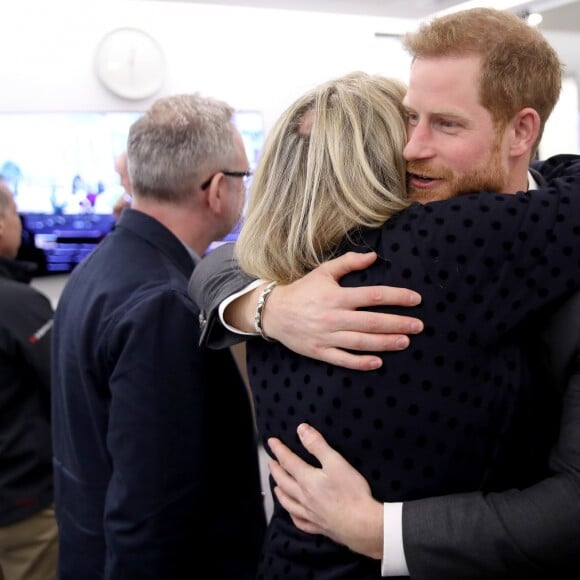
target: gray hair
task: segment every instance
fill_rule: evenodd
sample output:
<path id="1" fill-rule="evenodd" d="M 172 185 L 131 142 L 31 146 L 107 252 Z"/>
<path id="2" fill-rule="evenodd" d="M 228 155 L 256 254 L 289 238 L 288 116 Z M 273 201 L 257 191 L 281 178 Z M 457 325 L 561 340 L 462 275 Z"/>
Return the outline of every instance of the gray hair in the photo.
<path id="1" fill-rule="evenodd" d="M 215 172 L 227 167 L 235 155 L 233 136 L 233 121 L 234 109 L 225 102 L 195 94 L 181 94 L 158 99 L 130 128 L 127 147 L 128 165 L 134 192 L 138 197 L 155 199 L 159 201 L 178 204 L 187 200 L 192 191 Z"/>

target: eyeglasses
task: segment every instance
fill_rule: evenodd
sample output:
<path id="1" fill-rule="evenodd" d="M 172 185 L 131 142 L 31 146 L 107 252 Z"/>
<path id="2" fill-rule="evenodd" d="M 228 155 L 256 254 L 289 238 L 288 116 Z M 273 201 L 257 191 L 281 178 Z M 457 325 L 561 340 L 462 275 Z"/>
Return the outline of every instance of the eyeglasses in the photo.
<path id="1" fill-rule="evenodd" d="M 250 177 L 252 176 L 252 172 L 248 170 L 243 172 L 239 171 L 223 171 L 217 172 L 213 174 L 204 182 L 200 186 L 202 190 L 207 189 L 213 179 L 217 173 L 222 173 L 227 176 L 232 177 L 238 177 L 243 178 L 245 187 L 248 182 Z"/>

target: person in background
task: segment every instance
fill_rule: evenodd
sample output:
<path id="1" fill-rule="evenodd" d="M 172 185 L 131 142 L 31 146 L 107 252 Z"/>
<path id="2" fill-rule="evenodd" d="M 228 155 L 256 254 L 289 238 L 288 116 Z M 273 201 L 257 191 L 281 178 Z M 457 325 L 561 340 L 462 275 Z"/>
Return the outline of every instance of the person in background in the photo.
<path id="1" fill-rule="evenodd" d="M 53 488 L 50 403 L 50 350 L 53 309 L 47 297 L 29 285 L 35 265 L 15 260 L 21 243 L 22 225 L 12 193 L 4 183 L 0 181 L 0 457 L 0 577 L 3 580 L 55 580 L 58 550 L 58 535 L 53 504 Z"/>
<path id="2" fill-rule="evenodd" d="M 131 206 L 132 196 L 132 189 L 131 180 L 128 168 L 127 154 L 126 150 L 118 155 L 115 159 L 114 167 L 120 179 L 120 185 L 123 187 L 124 191 L 117 199 L 113 207 L 113 214 L 118 221 L 123 209 Z"/>
<path id="3" fill-rule="evenodd" d="M 476 492 L 406 501 L 362 510 L 360 501 L 368 490 L 350 487 L 351 495 L 328 495 L 330 488 L 339 488 L 352 479 L 352 469 L 344 461 L 332 462 L 334 469 L 320 472 L 303 464 L 276 440 L 272 448 L 288 467 L 294 459 L 287 481 L 281 469 L 274 471 L 281 491 L 289 496 L 282 501 L 301 522 L 302 529 L 324 533 L 360 552 L 383 558 L 384 576 L 405 572 L 419 579 L 548 577 L 578 563 L 577 544 L 580 533 L 580 503 L 575 500 L 580 486 L 578 464 L 578 409 L 577 376 L 578 330 L 570 321 L 580 321 L 577 294 L 554 315 L 540 341 L 551 349 L 534 349 L 530 343 L 531 359 L 546 360 L 549 374 L 542 368 L 544 407 L 539 404 L 537 428 L 543 436 L 543 449 L 552 446 L 550 463 L 533 484 L 494 494 Z M 485 124 L 507 123 L 497 107 L 505 103 L 516 103 L 512 116 L 531 105 L 540 116 L 540 133 L 557 99 L 562 71 L 556 55 L 539 33 L 506 11 L 470 10 L 439 19 L 406 41 L 415 57 L 410 76 L 410 88 L 406 98 L 410 124 L 410 140 L 404 155 L 411 164 L 412 194 L 426 201 L 459 194 L 467 178 L 470 188 L 491 187 L 494 183 L 473 181 L 471 171 L 478 168 L 479 177 L 485 177 L 487 162 L 496 142 Z M 345 273 L 370 267 L 377 254 L 349 254 L 328 262 L 295 283 L 277 286 L 268 298 L 263 331 L 299 353 L 353 369 L 372 370 L 383 364 L 380 358 L 369 354 L 357 355 L 353 350 L 372 351 L 406 349 L 410 339 L 400 334 L 421 332 L 422 322 L 401 316 L 401 308 L 380 316 L 364 307 L 380 304 L 413 305 L 419 300 L 410 290 L 378 287 L 344 288 L 336 283 Z M 265 285 L 260 280 L 247 288 L 259 288 L 239 299 L 239 293 L 249 281 L 231 261 L 231 250 L 223 246 L 192 278 L 193 298 L 202 306 L 203 342 L 218 347 L 235 340 L 221 323 L 226 307 L 230 323 L 249 333 L 255 333 L 253 326 L 256 298 Z M 527 166 L 538 144 L 500 153 L 501 166 L 508 169 L 511 191 L 536 187 L 541 177 Z M 304 427 L 308 449 L 328 458 L 329 451 L 317 434 Z M 540 324 L 529 335 L 537 344 Z M 247 301 L 241 314 L 231 310 Z M 357 526 L 347 518 L 355 512 Z M 523 428 L 518 435 L 523 440 L 528 434 Z M 321 517 L 332 509 L 332 519 Z M 429 293 L 422 300 L 434 300 Z"/>
<path id="4" fill-rule="evenodd" d="M 187 284 L 193 270 L 211 242 L 224 236 L 238 220 L 245 200 L 245 180 L 248 163 L 241 135 L 232 123 L 233 108 L 221 101 L 196 95 L 177 95 L 157 100 L 129 129 L 128 156 L 133 178 L 133 206 L 124 210 L 115 228 L 73 272 L 63 290 L 55 315 L 52 401 L 56 510 L 61 539 L 59 580 L 179 580 L 205 573 L 211 578 L 253 580 L 266 524 L 253 415 L 246 388 L 230 351 L 212 352 L 199 348 L 198 311 L 187 295 Z M 220 442 L 229 441 L 226 455 Z"/>

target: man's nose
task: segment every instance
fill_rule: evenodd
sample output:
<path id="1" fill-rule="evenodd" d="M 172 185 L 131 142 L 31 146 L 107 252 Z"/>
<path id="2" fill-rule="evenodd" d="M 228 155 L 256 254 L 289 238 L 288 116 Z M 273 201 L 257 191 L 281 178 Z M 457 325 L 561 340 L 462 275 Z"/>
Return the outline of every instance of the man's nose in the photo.
<path id="1" fill-rule="evenodd" d="M 403 152 L 405 160 L 409 161 L 413 161 L 421 159 L 426 159 L 434 156 L 434 151 L 432 133 L 428 124 L 420 122 L 416 125 L 408 128 L 408 140 Z"/>

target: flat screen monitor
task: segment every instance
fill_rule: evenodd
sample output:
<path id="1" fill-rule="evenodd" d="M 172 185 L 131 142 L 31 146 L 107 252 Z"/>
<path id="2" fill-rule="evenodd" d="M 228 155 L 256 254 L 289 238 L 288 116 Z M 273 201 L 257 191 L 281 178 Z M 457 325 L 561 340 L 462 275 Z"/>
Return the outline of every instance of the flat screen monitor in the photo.
<path id="1" fill-rule="evenodd" d="M 130 126 L 143 113 L 135 111 L 113 111 L 107 112 L 0 112 L 0 175 L 13 192 L 23 224 L 23 241 L 19 258 L 33 260 L 38 264 L 37 276 L 69 273 L 114 227 L 113 206 L 123 190 L 114 167 L 115 157 L 125 150 Z M 256 166 L 262 147 L 264 134 L 262 116 L 259 111 L 238 111 L 234 119 L 242 134 L 252 169 Z M 240 224 L 227 236 L 227 240 L 235 240 Z"/>

